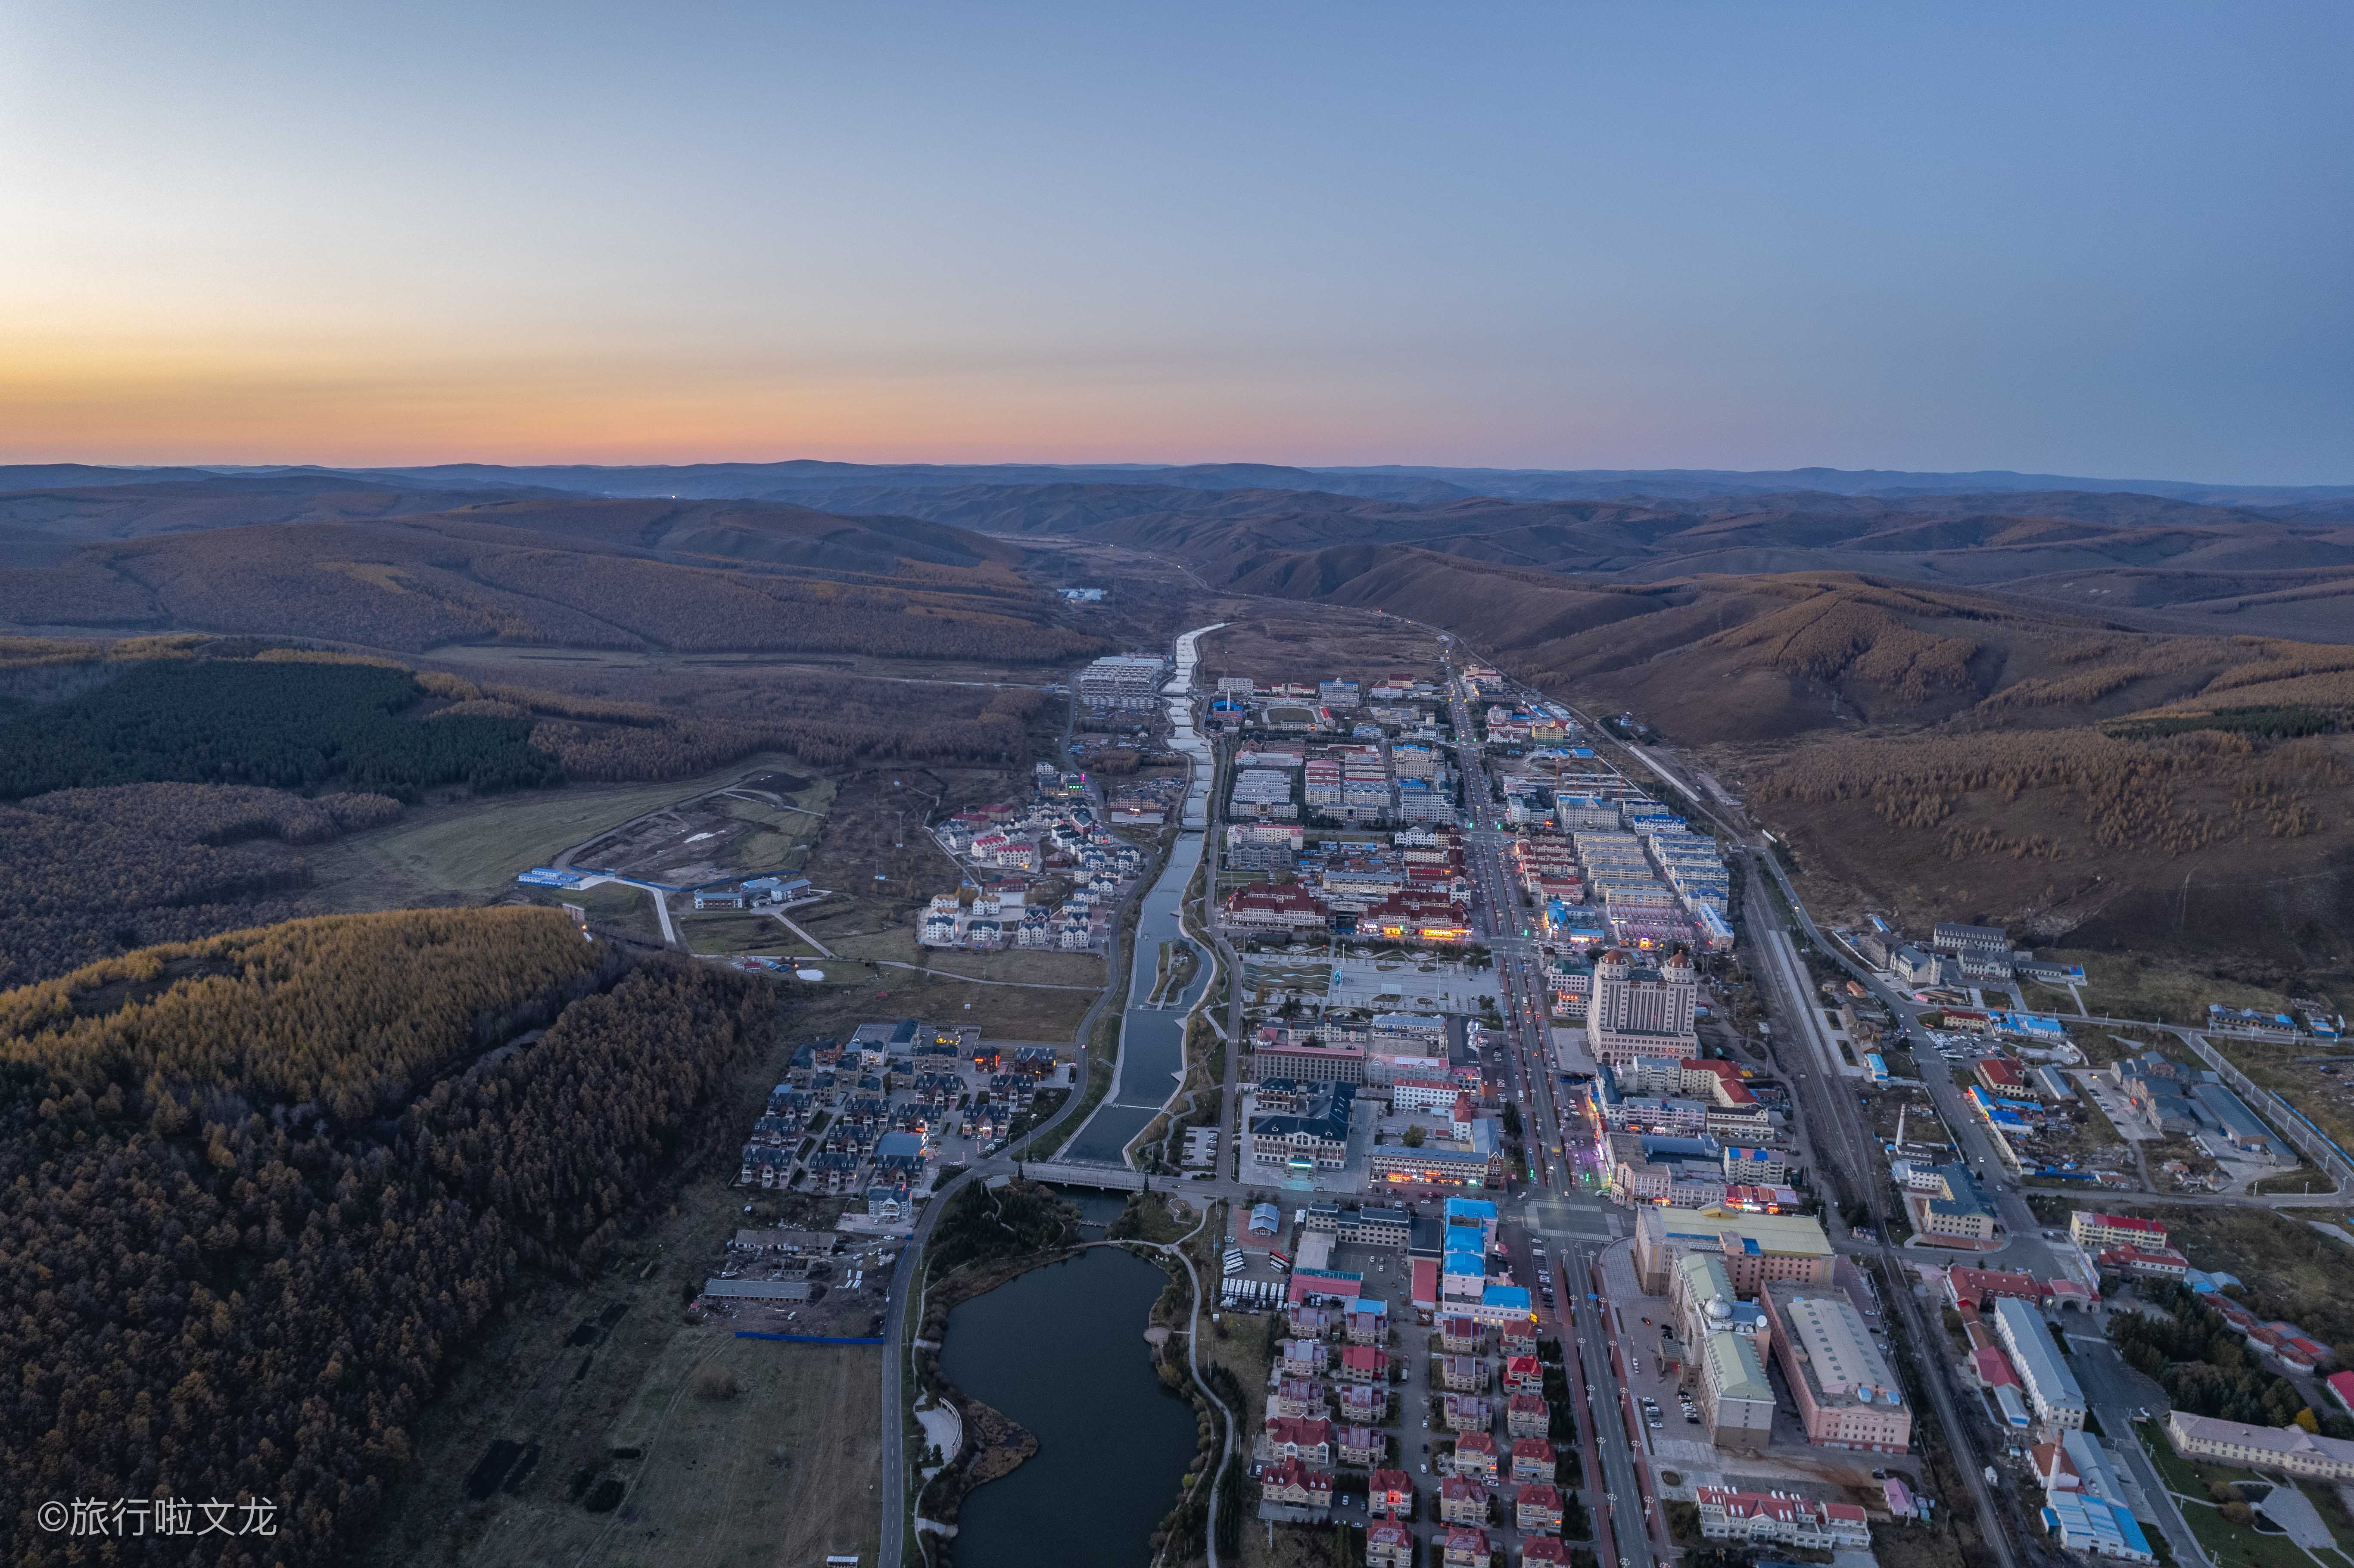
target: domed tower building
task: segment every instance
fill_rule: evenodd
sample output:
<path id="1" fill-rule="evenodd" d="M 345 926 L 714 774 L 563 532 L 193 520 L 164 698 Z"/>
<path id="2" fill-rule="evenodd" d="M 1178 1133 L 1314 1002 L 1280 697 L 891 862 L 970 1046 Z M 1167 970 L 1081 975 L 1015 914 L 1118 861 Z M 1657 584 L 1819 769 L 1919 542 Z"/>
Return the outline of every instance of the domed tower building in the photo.
<path id="1" fill-rule="evenodd" d="M 1688 955 L 1679 949 L 1654 968 L 1638 962 L 1623 948 L 1605 952 L 1595 964 L 1587 1021 L 1588 1044 L 1595 1060 L 1615 1067 L 1643 1058 L 1684 1058 L 1699 1054 L 1696 1032 L 1697 976 Z"/>

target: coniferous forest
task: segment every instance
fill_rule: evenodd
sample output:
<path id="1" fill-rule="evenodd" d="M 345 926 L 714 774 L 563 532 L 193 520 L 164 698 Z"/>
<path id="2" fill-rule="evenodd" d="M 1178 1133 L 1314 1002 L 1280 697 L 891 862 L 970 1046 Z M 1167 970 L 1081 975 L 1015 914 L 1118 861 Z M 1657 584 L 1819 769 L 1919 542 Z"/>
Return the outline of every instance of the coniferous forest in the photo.
<path id="1" fill-rule="evenodd" d="M 471 715 L 406 716 L 428 694 L 410 672 L 380 664 L 281 660 L 164 659 L 134 663 L 106 683 L 0 725 L 0 799 L 12 800 L 69 788 L 164 780 L 260 786 L 307 792 L 329 786 L 414 802 L 426 789 L 458 783 L 478 791 L 558 784 L 562 768 L 550 755 L 529 746 L 531 725 L 526 720 Z"/>
<path id="2" fill-rule="evenodd" d="M 773 1037 L 772 1003 L 761 981 L 664 960 L 632 967 L 554 912 L 512 908 L 325 917 L 129 954 L 0 997 L 0 1356 L 12 1372 L 0 1394 L 0 1518 L 16 1563 L 64 1565 L 89 1545 L 35 1527 L 42 1502 L 80 1497 L 272 1499 L 278 1534 L 113 1541 L 114 1562 L 313 1564 L 338 1562 L 408 1454 L 410 1425 L 468 1338 L 532 1274 L 578 1278 L 661 1184 L 697 1115 Z"/>

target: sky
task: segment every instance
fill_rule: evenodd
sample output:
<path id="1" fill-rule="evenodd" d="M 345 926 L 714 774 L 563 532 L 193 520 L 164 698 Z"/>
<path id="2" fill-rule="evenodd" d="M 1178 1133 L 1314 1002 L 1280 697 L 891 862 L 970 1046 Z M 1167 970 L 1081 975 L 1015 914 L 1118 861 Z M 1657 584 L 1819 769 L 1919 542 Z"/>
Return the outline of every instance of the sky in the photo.
<path id="1" fill-rule="evenodd" d="M 1987 5 L 810 5 L 77 4 L 13 0 L 0 29 L 0 461 L 403 463 L 769 460 L 1398 463 L 1564 468 L 1986 468 L 2245 483 L 2354 483 L 2354 6 L 2327 3 Z"/>

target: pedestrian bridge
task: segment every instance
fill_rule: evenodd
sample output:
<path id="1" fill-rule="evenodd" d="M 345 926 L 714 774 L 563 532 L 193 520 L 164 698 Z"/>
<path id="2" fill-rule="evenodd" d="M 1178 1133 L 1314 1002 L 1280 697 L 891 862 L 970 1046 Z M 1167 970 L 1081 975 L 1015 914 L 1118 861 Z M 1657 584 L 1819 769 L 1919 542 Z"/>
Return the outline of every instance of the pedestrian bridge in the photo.
<path id="1" fill-rule="evenodd" d="M 1146 1174 L 1122 1167 L 1060 1161 L 1017 1162 L 1017 1171 L 1025 1180 L 1054 1184 L 1112 1191 L 1135 1192 L 1150 1190 Z"/>

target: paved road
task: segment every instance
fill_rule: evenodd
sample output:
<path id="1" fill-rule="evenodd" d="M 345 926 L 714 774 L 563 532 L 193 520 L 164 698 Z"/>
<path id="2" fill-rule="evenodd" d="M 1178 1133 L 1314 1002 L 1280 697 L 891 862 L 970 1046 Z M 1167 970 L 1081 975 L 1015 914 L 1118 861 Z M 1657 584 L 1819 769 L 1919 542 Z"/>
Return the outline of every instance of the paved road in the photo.
<path id="1" fill-rule="evenodd" d="M 2168 1409 L 2162 1390 L 2127 1367 L 2114 1348 L 2102 1340 L 2071 1334 L 2073 1366 L 2110 1448 L 2150 1507 L 2137 1516 L 2147 1521 L 2154 1514 L 2178 1563 L 2204 1564 L 2208 1560 L 2137 1436 L 2135 1419 L 2140 1409 L 2160 1415 Z"/>
<path id="2" fill-rule="evenodd" d="M 1564 1348 L 1564 1365 L 1585 1462 L 1585 1489 L 1600 1563 L 1651 1568 L 1656 1559 L 1652 1531 L 1664 1523 L 1638 1463 L 1628 1424 L 1633 1406 L 1614 1355 L 1602 1307 L 1588 1298 L 1601 1293 L 1597 1259 L 1611 1232 L 1606 1212 L 1592 1194 L 1576 1189 L 1573 1139 L 1553 1091 L 1550 1001 L 1543 954 L 1506 853 L 1513 836 L 1500 828 L 1470 709 L 1454 683 L 1449 656 L 1450 705 L 1465 794 L 1463 832 L 1484 926 L 1503 994 L 1500 1054 L 1505 1096 L 1519 1107 L 1532 1181 L 1524 1185 L 1516 1171 L 1507 1211 L 1510 1223 L 1523 1229 L 1549 1256 L 1558 1309 L 1548 1311 Z"/>

